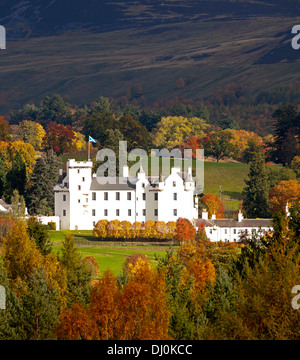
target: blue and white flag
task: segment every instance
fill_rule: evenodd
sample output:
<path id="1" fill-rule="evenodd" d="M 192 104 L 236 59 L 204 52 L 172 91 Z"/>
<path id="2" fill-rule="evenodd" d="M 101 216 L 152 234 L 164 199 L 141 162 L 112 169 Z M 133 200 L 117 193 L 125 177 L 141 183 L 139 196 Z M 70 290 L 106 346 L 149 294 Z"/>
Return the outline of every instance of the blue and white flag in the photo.
<path id="1" fill-rule="evenodd" d="M 93 139 L 90 135 L 89 138 L 89 142 L 96 143 L 97 143 L 97 140 Z"/>

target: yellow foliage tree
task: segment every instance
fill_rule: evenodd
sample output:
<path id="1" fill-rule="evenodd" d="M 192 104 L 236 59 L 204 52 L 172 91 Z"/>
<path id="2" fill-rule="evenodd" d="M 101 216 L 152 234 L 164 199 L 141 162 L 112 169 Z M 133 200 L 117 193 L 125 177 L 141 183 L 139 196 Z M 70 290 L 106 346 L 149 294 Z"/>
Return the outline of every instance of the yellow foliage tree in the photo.
<path id="1" fill-rule="evenodd" d="M 171 239 L 175 237 L 176 233 L 176 229 L 177 227 L 176 222 L 172 221 L 169 221 L 167 224 L 167 228 L 168 238 L 172 238 Z"/>
<path id="2" fill-rule="evenodd" d="M 9 150 L 11 157 L 9 168 L 10 170 L 12 163 L 12 159 L 14 159 L 16 152 L 19 152 L 25 164 L 26 170 L 26 175 L 27 181 L 29 180 L 32 173 L 34 169 L 34 166 L 36 162 L 36 154 L 34 148 L 31 144 L 23 142 L 24 141 L 14 141 L 9 144 Z"/>
<path id="3" fill-rule="evenodd" d="M 119 220 L 111 220 L 107 225 L 107 236 L 111 238 L 117 238 L 122 237 L 123 233 L 123 228 L 122 230 L 121 224 Z"/>
<path id="4" fill-rule="evenodd" d="M 204 130 L 208 128 L 207 123 L 202 119 L 195 117 L 191 118 L 187 118 L 180 116 L 169 116 L 167 117 L 162 117 L 161 121 L 157 124 L 157 128 L 154 132 L 153 141 L 155 145 L 162 148 L 166 148 L 171 150 L 178 146 L 189 138 L 193 136 L 204 137 Z"/>
<path id="5" fill-rule="evenodd" d="M 166 223 L 163 221 L 158 221 L 155 223 L 156 237 L 160 239 L 164 239 L 168 237 L 168 229 Z"/>
<path id="6" fill-rule="evenodd" d="M 80 151 L 85 149 L 87 145 L 87 144 L 85 140 L 84 135 L 78 132 L 74 132 L 75 137 L 72 144 L 72 149 L 75 151 Z"/>
<path id="7" fill-rule="evenodd" d="M 23 120 L 19 125 L 19 134 L 20 140 L 21 140 L 32 145 L 33 146 L 35 150 L 41 150 L 42 148 L 42 142 L 44 137 L 46 133 L 42 125 L 36 122 L 27 120 Z"/>
<path id="8" fill-rule="evenodd" d="M 123 234 L 125 239 L 131 238 L 133 234 L 132 233 L 132 226 L 130 222 L 124 220 L 123 222 L 122 220 L 120 224 L 123 230 Z"/>
<path id="9" fill-rule="evenodd" d="M 108 221 L 106 220 L 99 220 L 95 226 L 93 230 L 93 234 L 95 237 L 102 238 L 106 238 L 107 236 L 107 227 Z"/>
<path id="10" fill-rule="evenodd" d="M 156 233 L 155 222 L 152 220 L 147 220 L 144 224 L 143 231 L 143 235 L 142 233 L 143 238 L 154 238 L 156 237 Z"/>
<path id="11" fill-rule="evenodd" d="M 141 236 L 142 230 L 142 226 L 141 222 L 139 222 L 135 221 L 132 226 L 133 238 L 139 238 Z"/>
<path id="12" fill-rule="evenodd" d="M 2 256 L 4 264 L 10 279 L 15 280 L 19 278 L 23 280 L 30 275 L 34 268 L 38 268 L 43 262 L 42 256 L 36 247 L 34 240 L 30 239 L 27 230 L 26 224 L 23 220 L 15 223 L 10 232 L 4 237 L 2 247 Z"/>

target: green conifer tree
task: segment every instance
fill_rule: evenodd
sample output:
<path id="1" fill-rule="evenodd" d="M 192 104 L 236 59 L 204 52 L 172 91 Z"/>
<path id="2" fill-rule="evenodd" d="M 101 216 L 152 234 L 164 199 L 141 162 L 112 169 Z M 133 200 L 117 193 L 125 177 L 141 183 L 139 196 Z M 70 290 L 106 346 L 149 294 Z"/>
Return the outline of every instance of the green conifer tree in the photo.
<path id="1" fill-rule="evenodd" d="M 270 217 L 269 204 L 268 200 L 269 194 L 269 187 L 268 176 L 265 164 L 264 156 L 262 154 L 258 154 L 254 161 L 250 163 L 250 170 L 248 175 L 249 179 L 245 180 L 246 186 L 244 189 L 243 194 L 244 198 L 243 207 L 246 217 L 251 218 L 266 218 Z"/>

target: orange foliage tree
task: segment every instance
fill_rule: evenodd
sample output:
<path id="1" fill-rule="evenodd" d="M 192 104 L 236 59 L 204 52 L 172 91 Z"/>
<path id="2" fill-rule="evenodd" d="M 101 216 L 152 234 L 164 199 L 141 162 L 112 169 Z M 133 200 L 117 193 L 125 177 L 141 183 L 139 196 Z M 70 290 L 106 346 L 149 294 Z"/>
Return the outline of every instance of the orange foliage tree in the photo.
<path id="1" fill-rule="evenodd" d="M 93 234 L 95 237 L 102 238 L 106 238 L 107 236 L 107 227 L 108 221 L 106 220 L 99 220 L 96 224 L 93 230 Z"/>
<path id="2" fill-rule="evenodd" d="M 214 213 L 216 216 L 216 218 L 221 218 L 224 212 L 224 207 L 220 199 L 214 195 L 212 194 L 207 194 L 202 198 L 202 202 L 207 208 L 208 214 L 210 218 Z"/>
<path id="3" fill-rule="evenodd" d="M 270 192 L 269 196 L 269 200 L 270 208 L 272 212 L 276 212 L 280 210 L 284 211 L 287 204 L 291 205 L 300 200 L 300 183 L 296 180 L 288 180 L 286 181 L 282 181 L 278 184 L 274 186 L 274 187 Z"/>
<path id="4" fill-rule="evenodd" d="M 83 308 L 81 304 L 73 304 L 72 307 L 63 310 L 60 315 L 60 320 L 57 326 L 56 331 L 56 335 L 58 339 L 63 340 L 99 340 L 98 330 L 96 326 L 96 322 L 90 317 L 88 312 Z"/>
<path id="5" fill-rule="evenodd" d="M 176 222 L 176 230 L 175 239 L 180 242 L 184 242 L 187 241 L 192 240 L 195 238 L 196 232 L 194 227 L 191 222 L 187 219 L 183 218 L 179 218 Z"/>
<path id="6" fill-rule="evenodd" d="M 97 337 L 98 335 L 100 339 L 105 340 L 114 339 L 116 322 L 118 320 L 119 312 L 118 304 L 119 292 L 116 279 L 111 272 L 107 269 L 101 279 L 97 281 L 91 292 L 91 305 L 89 310 L 89 314 L 91 318 L 95 321 L 98 332 Z"/>
<path id="7" fill-rule="evenodd" d="M 138 257 L 134 265 L 131 262 L 129 281 L 124 287 L 119 299 L 118 306 L 120 310 L 116 328 L 116 338 L 123 340 L 164 340 L 169 339 L 168 331 L 170 314 L 167 306 L 165 290 L 165 284 L 162 276 L 155 270 L 151 268 L 149 261 Z"/>
<path id="8" fill-rule="evenodd" d="M 35 246 L 35 241 L 30 238 L 27 231 L 26 223 L 21 221 L 14 224 L 14 225 L 3 240 L 2 249 L 2 256 L 5 268 L 6 268 L 9 279 L 15 280 L 19 278 L 22 280 L 29 277 L 34 268 L 38 268 L 42 263 L 42 256 Z"/>
<path id="9" fill-rule="evenodd" d="M 120 290 L 117 284 L 117 279 L 107 270 L 101 279 L 96 282 L 91 291 L 90 304 L 85 310 L 81 305 L 75 304 L 70 308 L 63 310 L 60 316 L 60 320 L 57 326 L 56 334 L 59 339 L 74 340 L 82 339 L 91 340 L 111 340 L 115 339 L 122 340 L 162 340 L 169 339 L 168 331 L 170 314 L 167 305 L 165 291 L 165 284 L 161 275 L 151 267 L 149 261 L 138 256 L 134 261 L 130 260 L 127 262 L 129 273 L 128 280 L 124 286 Z"/>

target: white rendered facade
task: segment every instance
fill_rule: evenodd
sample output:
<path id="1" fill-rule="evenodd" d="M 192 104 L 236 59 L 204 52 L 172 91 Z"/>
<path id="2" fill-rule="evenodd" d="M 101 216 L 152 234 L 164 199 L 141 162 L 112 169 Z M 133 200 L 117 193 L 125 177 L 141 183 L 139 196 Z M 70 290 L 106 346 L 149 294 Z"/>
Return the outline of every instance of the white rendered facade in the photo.
<path id="1" fill-rule="evenodd" d="M 174 221 L 181 217 L 194 221 L 198 216 L 198 208 L 194 201 L 195 184 L 192 178 L 190 168 L 185 176 L 181 173 L 179 168 L 173 167 L 169 176 L 162 178 L 148 178 L 141 167 L 133 182 L 128 180 L 128 167 L 123 167 L 123 177 L 117 180 L 117 184 L 101 184 L 96 176 L 92 174 L 92 161 L 78 162 L 74 160 L 67 160 L 67 173 L 62 182 L 54 187 L 55 199 L 55 215 L 60 217 L 60 230 L 92 230 L 98 221 L 104 219 L 109 221 L 117 219 L 121 221 L 126 220 L 132 223 L 136 221 L 143 222 L 148 220 L 169 222 Z"/>
<path id="2" fill-rule="evenodd" d="M 261 232 L 265 233 L 273 230 L 272 219 L 244 219 L 240 210 L 239 214 L 237 219 L 218 219 L 214 216 L 210 219 L 208 219 L 208 214 L 206 210 L 202 212 L 202 219 L 196 220 L 196 228 L 199 228 L 200 226 L 204 226 L 207 237 L 213 242 L 223 241 L 224 242 L 238 242 L 241 234 L 246 232 L 250 236 L 253 234 Z"/>

